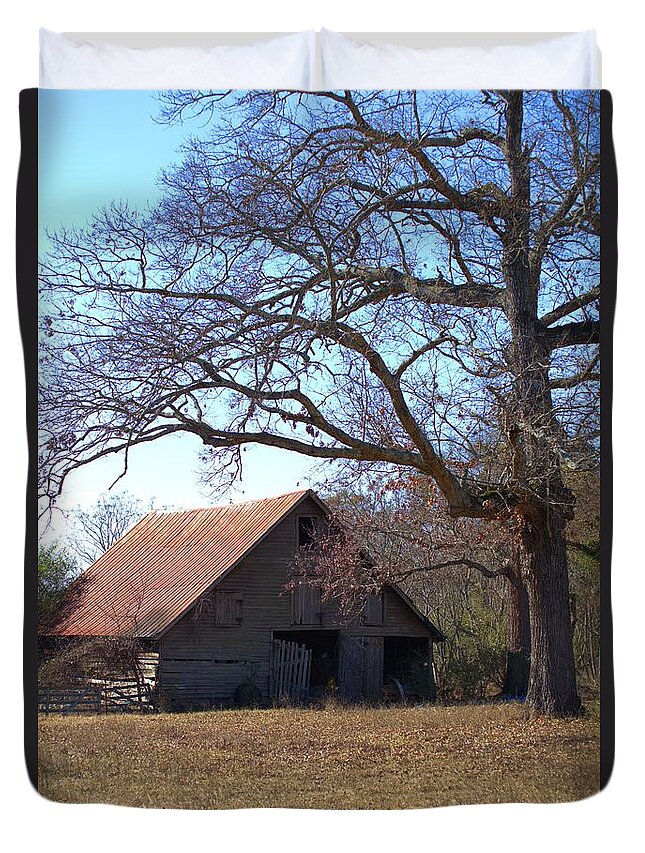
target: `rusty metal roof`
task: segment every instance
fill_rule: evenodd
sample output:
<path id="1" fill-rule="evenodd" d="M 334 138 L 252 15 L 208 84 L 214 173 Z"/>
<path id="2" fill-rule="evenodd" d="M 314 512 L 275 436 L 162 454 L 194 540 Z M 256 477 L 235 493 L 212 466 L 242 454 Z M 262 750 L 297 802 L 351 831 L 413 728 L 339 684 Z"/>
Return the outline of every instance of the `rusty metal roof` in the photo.
<path id="1" fill-rule="evenodd" d="M 308 495 L 323 506 L 312 490 L 302 490 L 267 499 L 196 510 L 149 513 L 80 576 L 72 585 L 66 604 L 56 624 L 44 633 L 56 636 L 135 636 L 145 638 L 158 636 L 166 630 L 194 604 L 196 600 L 242 559 L 291 511 Z"/>

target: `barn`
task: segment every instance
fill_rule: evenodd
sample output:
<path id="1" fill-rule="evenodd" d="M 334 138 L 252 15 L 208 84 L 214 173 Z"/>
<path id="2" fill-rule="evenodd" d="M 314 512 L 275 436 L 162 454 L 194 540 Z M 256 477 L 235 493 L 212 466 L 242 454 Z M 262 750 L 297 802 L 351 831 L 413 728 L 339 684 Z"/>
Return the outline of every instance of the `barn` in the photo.
<path id="1" fill-rule="evenodd" d="M 311 489 L 271 498 L 204 509 L 149 513 L 105 553 L 74 583 L 68 605 L 47 633 L 49 638 L 137 637 L 142 648 L 158 657 L 157 688 L 169 705 L 230 704 L 241 685 L 252 685 L 264 701 L 286 696 L 297 700 L 334 691 L 345 701 L 379 700 L 390 685 L 434 698 L 433 645 L 446 639 L 398 587 L 388 586 L 378 595 L 367 596 L 362 612 L 349 621 L 340 615 L 336 602 L 322 600 L 320 590 L 303 582 L 289 590 L 285 589 L 296 549 L 311 541 L 311 531 L 329 522 L 329 509 Z"/>

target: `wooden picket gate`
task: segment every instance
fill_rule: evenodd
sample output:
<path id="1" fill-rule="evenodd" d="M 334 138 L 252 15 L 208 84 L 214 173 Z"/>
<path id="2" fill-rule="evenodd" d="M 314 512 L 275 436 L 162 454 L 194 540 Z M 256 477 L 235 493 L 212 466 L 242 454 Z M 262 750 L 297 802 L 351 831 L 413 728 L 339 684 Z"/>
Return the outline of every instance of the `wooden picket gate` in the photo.
<path id="1" fill-rule="evenodd" d="M 287 699 L 292 702 L 299 702 L 308 697 L 310 681 L 312 651 L 297 643 L 280 640 L 273 640 L 270 673 L 270 694 L 271 698 L 280 700 Z"/>

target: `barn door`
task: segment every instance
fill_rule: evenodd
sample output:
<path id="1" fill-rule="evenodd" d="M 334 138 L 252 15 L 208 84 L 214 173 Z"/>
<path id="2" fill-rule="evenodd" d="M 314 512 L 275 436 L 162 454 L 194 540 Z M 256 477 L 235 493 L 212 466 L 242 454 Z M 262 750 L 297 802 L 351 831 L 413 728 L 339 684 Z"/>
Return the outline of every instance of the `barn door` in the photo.
<path id="1" fill-rule="evenodd" d="M 363 695 L 366 700 L 375 701 L 381 699 L 383 687 L 384 638 L 376 636 L 365 636 L 363 640 L 364 663 L 363 672 Z"/>
<path id="2" fill-rule="evenodd" d="M 367 700 L 372 701 L 380 699 L 382 695 L 383 679 L 384 637 L 370 636 L 359 637 L 341 634 L 339 638 L 339 690 L 341 698 L 347 701 Z"/>
<path id="3" fill-rule="evenodd" d="M 357 701 L 362 697 L 363 668 L 363 660 L 364 652 L 361 638 L 340 633 L 338 651 L 338 673 L 340 697 L 346 701 Z"/>

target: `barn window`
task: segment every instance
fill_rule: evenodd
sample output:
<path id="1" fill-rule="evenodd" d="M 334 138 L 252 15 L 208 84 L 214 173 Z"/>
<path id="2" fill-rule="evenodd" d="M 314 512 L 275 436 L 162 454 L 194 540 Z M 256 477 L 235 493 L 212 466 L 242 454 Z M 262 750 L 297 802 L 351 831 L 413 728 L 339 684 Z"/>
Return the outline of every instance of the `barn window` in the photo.
<path id="1" fill-rule="evenodd" d="M 384 622 L 384 598 L 383 594 L 371 594 L 366 597 L 363 613 L 363 623 L 369 625 L 382 625 Z"/>
<path id="2" fill-rule="evenodd" d="M 241 594 L 235 592 L 216 590 L 213 595 L 214 603 L 214 624 L 218 626 L 232 626 L 241 623 L 242 619 L 242 614 L 243 602 Z"/>
<path id="3" fill-rule="evenodd" d="M 319 588 L 311 585 L 305 580 L 301 580 L 294 585 L 291 592 L 292 624 L 299 625 L 316 625 L 320 624 L 321 616 L 321 592 Z"/>
<path id="4" fill-rule="evenodd" d="M 298 519 L 297 539 L 298 547 L 304 547 L 311 546 L 315 540 L 318 527 L 318 518 L 315 516 L 300 516 Z"/>

